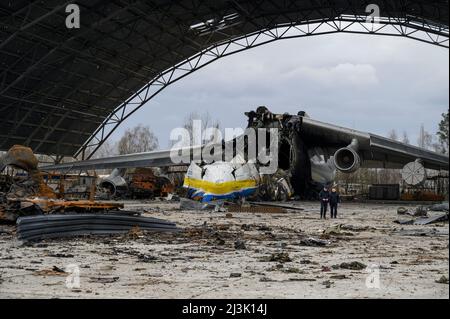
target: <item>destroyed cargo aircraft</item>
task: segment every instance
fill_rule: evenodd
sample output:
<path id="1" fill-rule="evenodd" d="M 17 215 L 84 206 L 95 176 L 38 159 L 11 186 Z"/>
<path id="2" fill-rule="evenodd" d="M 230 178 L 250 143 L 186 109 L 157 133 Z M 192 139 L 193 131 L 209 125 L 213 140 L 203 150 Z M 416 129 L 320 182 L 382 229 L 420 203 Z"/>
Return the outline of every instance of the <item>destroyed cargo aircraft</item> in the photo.
<path id="1" fill-rule="evenodd" d="M 268 131 L 273 128 L 277 129 L 277 154 L 272 154 L 276 159 L 278 167 L 277 173 L 281 170 L 287 174 L 295 194 L 302 198 L 306 198 L 317 192 L 319 187 L 333 182 L 337 170 L 346 173 L 356 172 L 359 168 L 389 168 L 402 169 L 402 176 L 406 183 L 413 185 L 418 185 L 426 179 L 426 169 L 439 170 L 448 170 L 449 160 L 448 156 L 369 133 L 342 127 L 312 119 L 305 112 L 301 111 L 296 115 L 286 114 L 274 114 L 262 105 L 254 111 L 246 112 L 248 119 L 248 129 L 262 129 Z M 175 150 L 155 151 L 74 162 L 43 167 L 46 171 L 75 169 L 80 170 L 137 167 L 158 167 L 184 165 L 192 160 L 195 153 L 207 146 L 191 146 L 182 164 L 174 163 L 171 156 Z M 231 140 L 217 144 L 224 150 L 231 145 L 235 146 L 243 140 L 245 145 L 245 161 L 252 162 L 257 166 L 262 164 L 248 155 L 249 146 L 244 134 Z M 266 147 L 270 147 L 270 138 Z"/>

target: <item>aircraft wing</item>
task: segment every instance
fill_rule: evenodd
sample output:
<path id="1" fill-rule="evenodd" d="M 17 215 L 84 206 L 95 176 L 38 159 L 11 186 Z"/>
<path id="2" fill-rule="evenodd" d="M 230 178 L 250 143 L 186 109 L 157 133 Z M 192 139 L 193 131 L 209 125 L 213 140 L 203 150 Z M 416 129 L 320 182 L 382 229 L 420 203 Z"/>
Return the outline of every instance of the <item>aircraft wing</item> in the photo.
<path id="1" fill-rule="evenodd" d="M 439 170 L 449 170 L 449 159 L 448 155 L 438 153 L 373 134 L 342 127 L 305 117 L 300 117 L 300 134 L 308 146 L 320 146 L 326 148 L 330 154 L 333 154 L 339 149 L 350 145 L 353 140 L 357 140 L 357 152 L 361 158 L 361 167 L 372 168 L 402 168 L 405 164 L 420 159 L 425 168 Z"/>
<path id="2" fill-rule="evenodd" d="M 420 159 L 425 168 L 439 170 L 448 170 L 449 162 L 448 156 L 393 140 L 373 134 L 318 121 L 304 116 L 292 116 L 291 120 L 299 124 L 295 126 L 308 147 L 321 147 L 327 150 L 328 154 L 333 155 L 338 150 L 346 147 L 356 140 L 357 144 L 356 153 L 361 157 L 361 167 L 372 168 L 402 168 L 405 164 Z M 42 170 L 49 171 L 56 170 L 60 171 L 105 169 L 135 167 L 157 167 L 178 165 L 173 163 L 170 157 L 170 149 L 161 151 L 156 151 L 116 156 L 40 167 Z M 191 153 L 194 148 L 189 148 Z M 183 162 L 189 163 L 189 160 Z"/>
<path id="3" fill-rule="evenodd" d="M 88 160 L 65 163 L 40 167 L 41 170 L 46 171 L 55 171 L 89 170 L 104 169 L 123 168 L 146 167 L 157 167 L 172 166 L 177 165 L 172 162 L 170 155 L 170 150 L 163 150 L 161 151 L 155 151 L 122 155 Z"/>

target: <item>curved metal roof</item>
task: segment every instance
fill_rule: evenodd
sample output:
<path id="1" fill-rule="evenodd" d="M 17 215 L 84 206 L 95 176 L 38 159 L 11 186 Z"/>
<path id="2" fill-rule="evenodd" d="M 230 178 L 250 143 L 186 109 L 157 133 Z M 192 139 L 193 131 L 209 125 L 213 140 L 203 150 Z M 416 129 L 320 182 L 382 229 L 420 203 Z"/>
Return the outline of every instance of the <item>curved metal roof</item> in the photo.
<path id="1" fill-rule="evenodd" d="M 0 150 L 5 150 L 16 144 L 30 146 L 36 153 L 63 155 L 79 154 L 81 149 L 94 141 L 99 145 L 109 134 L 104 130 L 110 125 L 114 128 L 126 118 L 123 106 L 135 105 L 133 111 L 147 102 L 149 93 L 140 95 L 149 82 L 164 87 L 172 80 L 163 79 L 168 69 L 182 71 L 181 65 L 188 62 L 193 70 L 197 68 L 189 58 L 207 52 L 234 39 L 243 39 L 249 44 L 249 35 L 257 36 L 264 32 L 273 34 L 273 41 L 282 37 L 272 29 L 295 27 L 305 35 L 313 35 L 315 30 L 308 29 L 311 24 L 334 26 L 337 32 L 347 31 L 341 23 L 348 25 L 365 22 L 367 5 L 374 1 L 336 0 L 310 0 L 296 1 L 260 0 L 256 1 L 230 0 L 199 1 L 195 0 L 168 1 L 158 0 L 115 0 L 43 1 L 16 0 L 0 3 Z M 383 21 L 381 26 L 392 25 L 398 30 L 398 35 L 415 37 L 416 31 L 424 32 L 425 38 L 417 39 L 448 47 L 448 1 L 377 1 Z M 79 5 L 81 12 L 81 26 L 78 30 L 65 28 L 66 6 L 74 2 Z M 356 33 L 377 33 L 372 30 L 361 29 Z M 380 26 L 378 33 L 384 32 Z"/>

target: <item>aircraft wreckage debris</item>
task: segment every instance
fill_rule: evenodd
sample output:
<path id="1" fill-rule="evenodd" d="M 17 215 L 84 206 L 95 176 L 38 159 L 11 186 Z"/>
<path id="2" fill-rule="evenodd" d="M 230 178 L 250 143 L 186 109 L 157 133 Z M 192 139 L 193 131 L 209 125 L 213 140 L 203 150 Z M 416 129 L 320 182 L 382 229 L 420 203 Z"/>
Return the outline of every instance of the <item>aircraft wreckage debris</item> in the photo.
<path id="1" fill-rule="evenodd" d="M 333 265 L 332 268 L 335 269 L 342 268 L 340 269 L 355 270 L 363 270 L 367 268 L 368 267 L 364 264 L 358 261 L 354 261 L 350 262 L 344 262 L 338 265 Z"/>
<path id="2" fill-rule="evenodd" d="M 323 246 L 327 246 L 331 244 L 331 241 L 326 240 L 318 239 L 312 237 L 308 237 L 308 238 L 303 239 L 300 241 L 300 245 L 305 246 L 318 247 Z"/>
<path id="3" fill-rule="evenodd" d="M 408 215 L 414 218 L 406 219 L 397 219 L 393 221 L 396 223 L 402 225 L 426 225 L 440 222 L 444 222 L 449 220 L 449 216 L 448 203 L 441 203 L 443 204 L 431 205 L 427 207 L 421 206 L 414 209 L 407 209 L 403 207 L 399 207 L 397 210 L 398 215 Z M 428 216 L 428 211 L 437 212 L 444 212 L 444 213 Z"/>
<path id="4" fill-rule="evenodd" d="M 65 212 L 95 212 L 116 211 L 124 207 L 123 203 L 111 202 L 99 202 L 92 200 L 67 200 L 60 198 L 62 194 L 58 194 L 44 182 L 43 174 L 38 167 L 38 160 L 30 148 L 18 145 L 14 145 L 1 160 L 0 168 L 8 166 L 24 170 L 29 175 L 17 181 L 11 180 L 11 184 L 8 191 L 0 194 L 0 220 L 4 222 L 15 222 L 18 217 L 23 216 L 50 214 Z"/>
<path id="5" fill-rule="evenodd" d="M 280 213 L 286 213 L 286 210 L 280 207 L 272 206 L 266 206 L 254 204 L 236 205 L 238 204 L 228 204 L 226 208 L 228 212 L 239 213 L 271 213 L 275 214 Z"/>

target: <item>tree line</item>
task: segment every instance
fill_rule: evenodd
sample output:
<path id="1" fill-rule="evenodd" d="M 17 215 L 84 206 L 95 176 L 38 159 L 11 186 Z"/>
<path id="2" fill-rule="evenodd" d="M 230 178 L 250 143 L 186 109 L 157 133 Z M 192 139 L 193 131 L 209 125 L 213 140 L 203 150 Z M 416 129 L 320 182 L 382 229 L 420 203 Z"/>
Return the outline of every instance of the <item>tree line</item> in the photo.
<path id="1" fill-rule="evenodd" d="M 438 126 L 438 131 L 434 134 L 429 133 L 425 128 L 423 124 L 420 126 L 419 133 L 416 143 L 417 146 L 426 149 L 445 154 L 449 154 L 449 112 L 441 114 L 442 118 Z M 401 136 L 399 136 L 396 130 L 392 128 L 387 135 L 388 138 L 408 144 L 411 144 L 407 132 L 404 130 Z"/>

